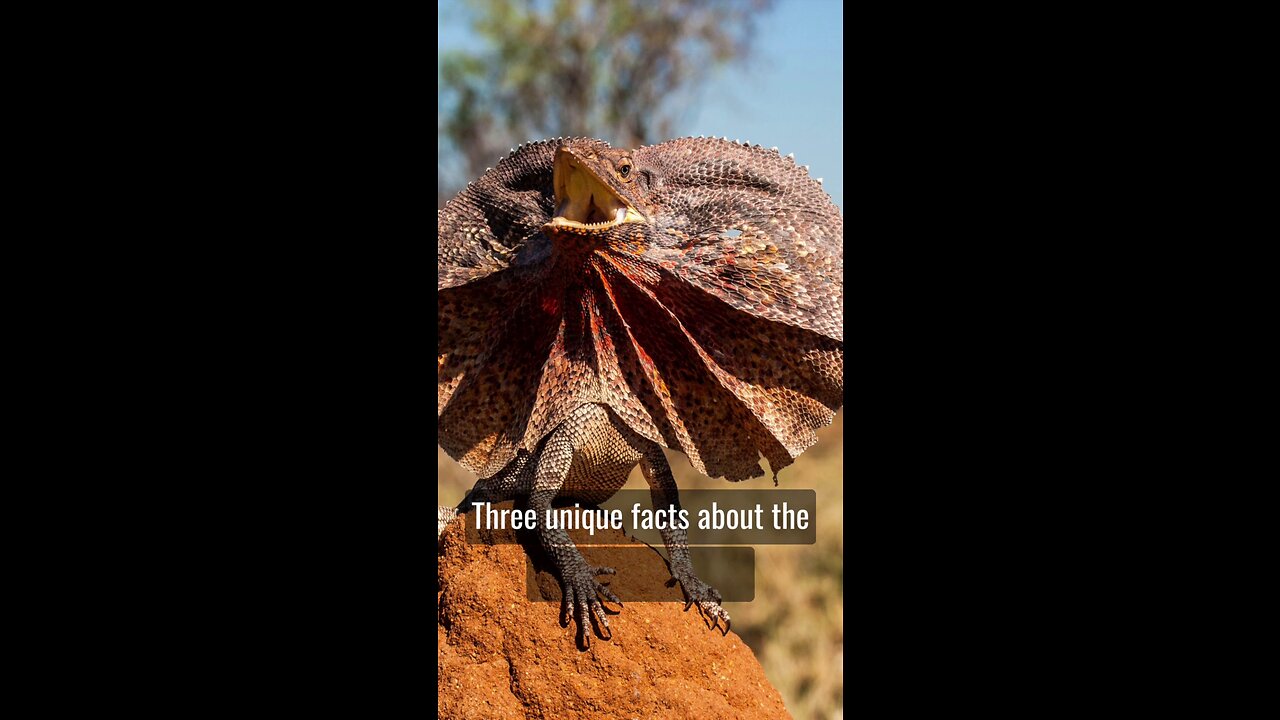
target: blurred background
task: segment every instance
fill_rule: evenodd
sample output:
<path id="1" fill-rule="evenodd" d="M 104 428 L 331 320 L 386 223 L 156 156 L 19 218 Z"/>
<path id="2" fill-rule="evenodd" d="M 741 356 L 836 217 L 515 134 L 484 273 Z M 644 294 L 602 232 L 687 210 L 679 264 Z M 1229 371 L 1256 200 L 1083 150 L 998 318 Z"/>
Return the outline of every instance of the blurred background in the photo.
<path id="1" fill-rule="evenodd" d="M 606 140 L 616 147 L 631 147 L 689 135 L 727 136 L 793 153 L 798 164 L 808 165 L 843 213 L 843 10 L 840 2 L 825 0 L 653 0 L 442 0 L 438 5 L 438 207 L 519 143 L 557 136 L 587 136 Z M 814 488 L 818 497 L 817 544 L 810 546 L 757 546 L 756 602 L 727 604 L 735 631 L 750 645 L 795 718 L 843 717 L 843 410 L 832 425 L 819 432 L 819 442 L 780 474 L 780 488 Z M 438 500 L 441 505 L 456 505 L 476 479 L 438 449 Z M 698 476 L 681 453 L 667 453 L 680 488 L 773 488 L 769 476 L 734 485 Z M 648 489 L 637 468 L 627 483 L 627 489 Z"/>

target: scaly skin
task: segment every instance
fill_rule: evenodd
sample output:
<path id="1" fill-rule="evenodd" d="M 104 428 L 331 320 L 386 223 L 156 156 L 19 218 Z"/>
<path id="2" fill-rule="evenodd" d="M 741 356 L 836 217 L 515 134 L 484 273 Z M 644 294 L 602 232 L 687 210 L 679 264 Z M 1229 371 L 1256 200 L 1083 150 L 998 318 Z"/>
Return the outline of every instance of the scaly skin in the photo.
<path id="1" fill-rule="evenodd" d="M 441 528 L 460 512 L 473 510 L 472 502 L 499 502 L 528 497 L 528 506 L 542 519 L 555 499 L 600 505 L 624 485 L 631 470 L 639 464 L 650 486 L 653 508 L 680 507 L 677 487 L 661 447 L 631 431 L 618 417 L 602 405 L 586 404 L 579 407 L 533 454 L 522 453 L 501 473 L 479 481 L 455 511 L 441 508 Z M 614 568 L 590 568 L 564 529 L 537 529 L 541 545 L 556 566 L 563 587 L 562 623 L 575 616 L 579 621 L 579 643 L 588 648 L 590 639 L 588 615 L 596 619 L 600 634 L 610 628 L 598 595 L 622 604 L 607 587 L 594 580 L 597 574 L 614 574 Z M 721 605 L 720 593 L 697 578 L 688 553 L 687 531 L 669 528 L 661 530 L 674 579 L 679 582 L 688 604 L 695 604 L 713 627 L 723 621 L 726 633 L 731 619 Z"/>
<path id="2" fill-rule="evenodd" d="M 736 481 L 762 475 L 758 457 L 765 456 L 775 474 L 816 441 L 816 428 L 829 424 L 843 400 L 843 221 L 827 194 L 796 163 L 772 150 L 715 139 L 684 138 L 634 150 L 615 149 L 600 140 L 558 139 L 522 145 L 447 204 L 438 214 L 438 390 L 439 446 L 481 478 L 469 499 L 528 497 L 532 507 L 545 508 L 558 495 L 609 497 L 639 462 L 658 504 L 678 503 L 677 491 L 660 446 L 681 450 L 700 473 Z M 565 591 L 565 612 L 577 616 L 586 643 L 589 614 L 607 629 L 598 595 L 609 595 L 563 532 L 538 531 L 555 562 Z M 681 532 L 664 537 L 685 596 L 716 620 L 728 621 L 716 592 L 695 578 Z"/>

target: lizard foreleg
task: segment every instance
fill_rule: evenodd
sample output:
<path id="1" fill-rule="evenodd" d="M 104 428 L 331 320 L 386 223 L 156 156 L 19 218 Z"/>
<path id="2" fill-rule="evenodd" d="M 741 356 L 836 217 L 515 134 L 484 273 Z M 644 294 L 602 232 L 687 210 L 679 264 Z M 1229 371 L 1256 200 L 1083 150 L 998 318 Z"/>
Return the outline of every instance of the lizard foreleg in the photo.
<path id="1" fill-rule="evenodd" d="M 660 532 L 670 557 L 673 580 L 679 582 L 687 602 L 685 609 L 696 603 L 700 613 L 711 619 L 713 628 L 724 620 L 724 633 L 728 632 L 731 618 L 721 605 L 722 600 L 719 592 L 698 578 L 695 574 L 688 550 L 688 538 L 686 530 L 667 524 Z M 668 462 L 660 446 L 651 442 L 645 449 L 640 462 L 643 474 L 650 486 L 652 502 L 655 509 L 673 506 L 678 514 L 680 508 L 678 490 Z"/>
<path id="2" fill-rule="evenodd" d="M 595 576 L 601 574 L 617 574 L 614 568 L 589 566 L 563 528 L 548 529 L 542 521 L 556 496 L 563 487 L 571 466 L 575 449 L 572 427 L 563 426 L 552 434 L 539 457 L 534 477 L 534 487 L 529 499 L 529 507 L 535 510 L 539 519 L 537 534 L 543 549 L 553 560 L 559 575 L 562 591 L 561 625 L 567 625 L 573 615 L 578 618 L 581 644 L 584 648 L 590 645 L 591 624 L 588 615 L 593 615 L 603 629 L 596 629 L 602 639 L 607 639 L 602 632 L 610 628 L 599 595 L 621 605 L 620 601 L 608 587 L 596 581 Z"/>

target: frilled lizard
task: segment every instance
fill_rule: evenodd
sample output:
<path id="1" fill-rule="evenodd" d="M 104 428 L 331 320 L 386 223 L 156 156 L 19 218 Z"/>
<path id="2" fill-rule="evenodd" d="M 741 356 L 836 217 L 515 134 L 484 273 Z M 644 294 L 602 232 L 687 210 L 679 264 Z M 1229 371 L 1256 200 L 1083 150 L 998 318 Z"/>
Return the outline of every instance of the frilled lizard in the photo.
<path id="1" fill-rule="evenodd" d="M 447 203 L 438 215 L 438 443 L 452 457 L 481 478 L 456 510 L 441 508 L 440 525 L 475 502 L 525 498 L 541 518 L 556 497 L 600 504 L 618 490 L 639 462 L 656 507 L 679 506 L 678 492 L 662 447 L 683 451 L 700 474 L 737 481 L 762 475 L 759 456 L 764 455 L 775 474 L 816 441 L 815 429 L 830 423 L 843 397 L 843 220 L 820 183 L 779 151 L 720 139 L 683 138 L 633 150 L 615 149 L 603 141 L 577 138 L 539 141 L 518 148 Z M 539 528 L 540 543 L 554 561 L 563 590 L 562 625 L 576 615 L 583 644 L 590 645 L 590 615 L 609 628 L 600 597 L 618 601 L 595 577 L 615 570 L 589 567 L 564 530 Z M 673 576 L 687 599 L 728 631 L 729 618 L 717 591 L 695 577 L 684 530 L 664 531 Z"/>

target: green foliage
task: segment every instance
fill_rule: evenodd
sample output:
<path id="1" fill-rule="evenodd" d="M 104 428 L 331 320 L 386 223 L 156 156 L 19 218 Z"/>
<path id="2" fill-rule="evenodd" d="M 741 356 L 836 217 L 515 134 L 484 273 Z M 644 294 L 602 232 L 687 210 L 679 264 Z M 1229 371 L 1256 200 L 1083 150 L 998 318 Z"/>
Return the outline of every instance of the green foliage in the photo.
<path id="1" fill-rule="evenodd" d="M 697 91 L 713 69 L 747 57 L 758 16 L 773 0 L 658 0 L 642 3 L 626 0 L 473 0 L 465 10 L 472 30 L 485 47 L 477 52 L 452 47 L 449 35 L 441 36 L 439 134 L 465 177 L 475 177 L 514 144 L 545 137 L 572 136 L 602 137 L 621 147 L 666 140 L 681 116 L 694 106 Z"/>

